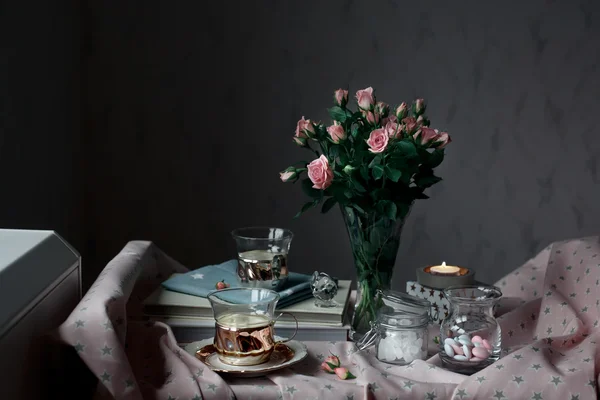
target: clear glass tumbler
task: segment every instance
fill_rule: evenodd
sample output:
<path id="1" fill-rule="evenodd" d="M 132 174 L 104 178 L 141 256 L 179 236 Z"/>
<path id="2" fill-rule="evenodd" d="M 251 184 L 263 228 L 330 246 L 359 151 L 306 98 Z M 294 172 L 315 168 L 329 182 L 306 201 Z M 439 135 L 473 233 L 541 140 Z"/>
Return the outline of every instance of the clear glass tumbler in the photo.
<path id="1" fill-rule="evenodd" d="M 231 233 L 236 243 L 238 258 L 237 274 L 240 282 L 243 287 L 279 290 L 287 280 L 288 274 L 288 264 L 287 259 L 294 233 L 287 229 L 266 227 L 247 227 L 236 229 Z"/>

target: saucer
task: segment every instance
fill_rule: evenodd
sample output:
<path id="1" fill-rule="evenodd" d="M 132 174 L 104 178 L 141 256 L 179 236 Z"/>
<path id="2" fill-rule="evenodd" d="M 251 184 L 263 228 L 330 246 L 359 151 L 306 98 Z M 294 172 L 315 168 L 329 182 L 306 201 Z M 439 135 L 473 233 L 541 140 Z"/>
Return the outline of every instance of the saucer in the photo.
<path id="1" fill-rule="evenodd" d="M 258 377 L 293 365 L 303 360 L 308 354 L 306 346 L 299 341 L 293 340 L 283 343 L 277 343 L 268 361 L 259 365 L 247 366 L 235 366 L 224 363 L 220 360 L 213 344 L 213 338 L 203 340 L 190 343 L 183 347 L 185 351 L 199 359 L 213 371 L 235 377 Z M 275 340 L 281 340 L 283 339 L 275 336 Z"/>

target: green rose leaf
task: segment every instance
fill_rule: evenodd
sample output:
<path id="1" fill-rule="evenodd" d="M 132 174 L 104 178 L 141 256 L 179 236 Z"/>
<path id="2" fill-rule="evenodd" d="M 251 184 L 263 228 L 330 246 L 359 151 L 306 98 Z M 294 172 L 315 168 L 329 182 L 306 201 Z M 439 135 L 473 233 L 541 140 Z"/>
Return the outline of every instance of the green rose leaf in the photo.
<path id="1" fill-rule="evenodd" d="M 315 207 L 319 202 L 319 200 L 313 200 L 315 201 L 305 203 L 301 209 L 294 217 L 294 219 L 298 218 L 300 215 L 307 211 L 311 208 Z"/>
<path id="2" fill-rule="evenodd" d="M 443 179 L 434 175 L 432 170 L 427 169 L 421 171 L 415 175 L 414 180 L 416 185 L 420 188 L 428 188 L 442 180 Z"/>
<path id="3" fill-rule="evenodd" d="M 363 164 L 360 169 L 360 173 L 364 180 L 368 182 L 369 180 L 369 175 L 368 168 L 367 166 Z"/>
<path id="4" fill-rule="evenodd" d="M 397 212 L 397 207 L 395 203 L 390 201 L 390 202 L 387 203 L 384 210 L 387 217 L 391 220 L 396 220 Z"/>
<path id="5" fill-rule="evenodd" d="M 382 178 L 384 174 L 384 168 L 380 165 L 374 165 L 372 168 L 372 174 L 375 180 L 378 180 Z"/>
<path id="6" fill-rule="evenodd" d="M 389 166 L 385 166 L 385 174 L 388 178 L 394 182 L 398 182 L 398 181 L 402 175 L 402 172 Z"/>
<path id="7" fill-rule="evenodd" d="M 346 121 L 347 115 L 345 110 L 338 106 L 335 106 L 329 109 L 328 110 L 329 114 L 332 119 L 343 123 L 344 122 Z"/>
<path id="8" fill-rule="evenodd" d="M 302 181 L 302 189 L 305 194 L 314 199 L 321 199 L 323 195 L 323 191 L 316 189 L 312 188 L 313 184 L 312 181 L 308 178 L 307 178 Z"/>
<path id="9" fill-rule="evenodd" d="M 422 164 L 432 169 L 435 168 L 441 164 L 444 159 L 444 149 L 438 149 L 431 152 L 433 153 L 428 154 L 426 161 Z"/>
<path id="10" fill-rule="evenodd" d="M 339 154 L 339 145 L 332 144 L 329 148 L 329 158 L 332 159 L 332 160 L 337 158 Z"/>
<path id="11" fill-rule="evenodd" d="M 372 168 L 376 166 L 381 164 L 382 158 L 382 156 L 380 155 L 376 155 L 369 164 L 369 168 Z"/>
<path id="12" fill-rule="evenodd" d="M 321 213 L 327 213 L 337 202 L 337 200 L 333 197 L 329 197 L 323 204 L 321 211 Z"/>
<path id="13" fill-rule="evenodd" d="M 399 155 L 405 158 L 412 159 L 418 157 L 417 149 L 413 142 L 408 140 L 404 139 L 397 142 L 394 147 L 394 156 Z"/>
<path id="14" fill-rule="evenodd" d="M 360 193 L 365 193 L 366 191 L 365 187 L 356 179 L 352 179 L 351 181 L 356 191 Z"/>

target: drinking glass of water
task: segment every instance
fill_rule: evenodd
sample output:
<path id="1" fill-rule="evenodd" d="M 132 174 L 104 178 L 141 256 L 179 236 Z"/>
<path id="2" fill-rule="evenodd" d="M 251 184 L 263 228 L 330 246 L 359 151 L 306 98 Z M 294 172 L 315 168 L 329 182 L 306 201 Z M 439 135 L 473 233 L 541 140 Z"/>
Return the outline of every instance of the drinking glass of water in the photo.
<path id="1" fill-rule="evenodd" d="M 287 258 L 293 236 L 290 230 L 281 228 L 261 227 L 248 227 L 236 229 L 231 233 L 236 243 L 238 258 L 237 276 L 243 287 L 258 288 L 277 290 L 282 287 L 287 280 L 288 274 Z"/>

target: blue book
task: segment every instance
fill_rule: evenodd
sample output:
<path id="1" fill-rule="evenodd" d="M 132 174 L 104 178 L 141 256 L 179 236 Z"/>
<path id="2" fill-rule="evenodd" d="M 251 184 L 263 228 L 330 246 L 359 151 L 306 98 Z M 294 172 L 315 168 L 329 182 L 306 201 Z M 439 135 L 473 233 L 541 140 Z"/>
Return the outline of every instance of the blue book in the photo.
<path id="1" fill-rule="evenodd" d="M 222 281 L 230 285 L 231 288 L 242 287 L 237 276 L 237 260 L 230 260 L 220 264 L 207 266 L 182 274 L 177 274 L 162 283 L 163 287 L 169 290 L 190 295 L 202 297 L 206 298 L 209 293 L 216 290 L 215 286 L 217 282 Z M 306 274 L 302 274 L 290 272 L 287 280 L 283 287 L 277 291 L 281 297 L 276 308 L 282 308 L 310 298 L 312 295 L 310 284 L 311 276 Z"/>

